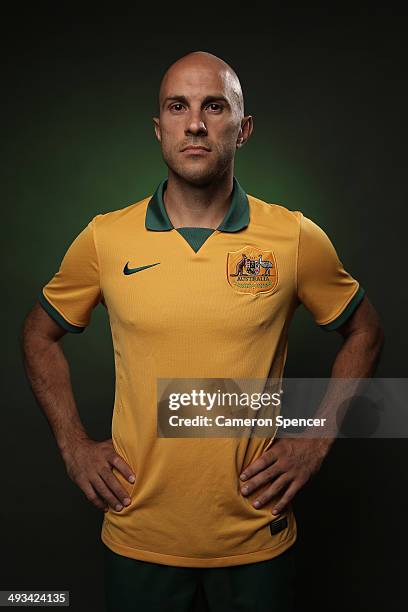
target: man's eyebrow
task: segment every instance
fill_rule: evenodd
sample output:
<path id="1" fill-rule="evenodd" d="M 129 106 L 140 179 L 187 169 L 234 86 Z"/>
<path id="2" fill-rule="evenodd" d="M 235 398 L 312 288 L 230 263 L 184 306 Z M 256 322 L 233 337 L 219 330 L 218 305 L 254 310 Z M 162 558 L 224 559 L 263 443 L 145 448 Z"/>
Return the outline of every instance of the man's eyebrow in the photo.
<path id="1" fill-rule="evenodd" d="M 202 102 L 202 106 L 213 102 L 222 101 L 230 107 L 230 104 L 228 100 L 224 95 L 220 94 L 207 95 Z M 162 106 L 164 106 L 168 102 L 175 101 L 182 102 L 188 105 L 188 99 L 183 95 L 172 94 L 172 95 L 166 97 L 163 101 Z"/>
<path id="2" fill-rule="evenodd" d="M 213 95 L 205 96 L 207 97 L 203 100 L 203 104 L 207 104 L 212 102 L 221 101 L 225 102 L 229 107 L 230 105 L 230 104 L 228 100 L 224 95 L 220 94 L 215 94 L 217 95 Z"/>

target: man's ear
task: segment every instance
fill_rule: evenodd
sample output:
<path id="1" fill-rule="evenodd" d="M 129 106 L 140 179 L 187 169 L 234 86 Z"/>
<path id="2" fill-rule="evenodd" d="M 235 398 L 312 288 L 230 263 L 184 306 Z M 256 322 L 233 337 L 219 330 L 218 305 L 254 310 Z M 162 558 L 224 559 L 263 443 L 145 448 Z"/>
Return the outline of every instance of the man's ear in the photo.
<path id="1" fill-rule="evenodd" d="M 241 122 L 241 126 L 237 140 L 236 147 L 238 148 L 242 147 L 252 134 L 253 128 L 253 119 L 251 115 L 243 117 Z"/>
<path id="2" fill-rule="evenodd" d="M 154 127 L 155 133 L 157 138 L 160 143 L 161 141 L 161 137 L 160 122 L 159 118 L 155 117 L 153 117 Z"/>

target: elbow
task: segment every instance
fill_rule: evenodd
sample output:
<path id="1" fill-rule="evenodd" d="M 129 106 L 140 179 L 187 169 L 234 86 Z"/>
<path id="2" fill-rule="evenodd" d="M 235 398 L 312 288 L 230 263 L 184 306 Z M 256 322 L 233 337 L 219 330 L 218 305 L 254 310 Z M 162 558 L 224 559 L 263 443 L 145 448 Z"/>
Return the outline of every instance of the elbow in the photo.
<path id="1" fill-rule="evenodd" d="M 368 352 L 372 354 L 373 370 L 373 374 L 375 371 L 379 363 L 382 354 L 385 341 L 385 333 L 383 327 L 379 321 L 370 331 L 369 336 L 369 341 Z"/>
<path id="2" fill-rule="evenodd" d="M 376 313 L 375 319 L 371 326 L 372 332 L 371 334 L 372 338 L 372 342 L 375 347 L 377 347 L 378 351 L 381 351 L 384 345 L 385 341 L 385 333 L 378 313 Z"/>

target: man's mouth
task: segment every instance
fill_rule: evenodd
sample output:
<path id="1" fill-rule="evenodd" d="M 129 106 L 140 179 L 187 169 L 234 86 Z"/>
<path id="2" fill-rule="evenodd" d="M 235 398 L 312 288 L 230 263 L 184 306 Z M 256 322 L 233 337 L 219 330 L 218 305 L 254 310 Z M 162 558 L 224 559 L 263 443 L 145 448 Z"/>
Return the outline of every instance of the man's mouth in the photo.
<path id="1" fill-rule="evenodd" d="M 181 150 L 181 152 L 195 153 L 199 153 L 210 152 L 210 149 L 204 146 L 200 145 L 188 145 Z"/>

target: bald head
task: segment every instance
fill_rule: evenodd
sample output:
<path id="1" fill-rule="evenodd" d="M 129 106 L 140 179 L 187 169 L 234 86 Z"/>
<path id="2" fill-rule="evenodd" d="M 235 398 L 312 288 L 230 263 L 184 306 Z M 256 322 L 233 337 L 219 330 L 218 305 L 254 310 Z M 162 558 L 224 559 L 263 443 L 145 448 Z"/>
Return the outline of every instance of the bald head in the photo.
<path id="1" fill-rule="evenodd" d="M 244 117 L 244 103 L 241 85 L 237 75 L 230 65 L 220 58 L 210 53 L 202 51 L 195 51 L 184 56 L 175 62 L 168 68 L 161 81 L 159 92 L 159 109 L 161 109 L 164 101 L 169 92 L 173 93 L 172 88 L 181 78 L 185 79 L 191 75 L 191 79 L 197 78 L 201 74 L 203 79 L 208 78 L 211 74 L 212 77 L 217 76 L 224 89 L 226 97 L 230 98 L 230 102 L 240 117 Z"/>

